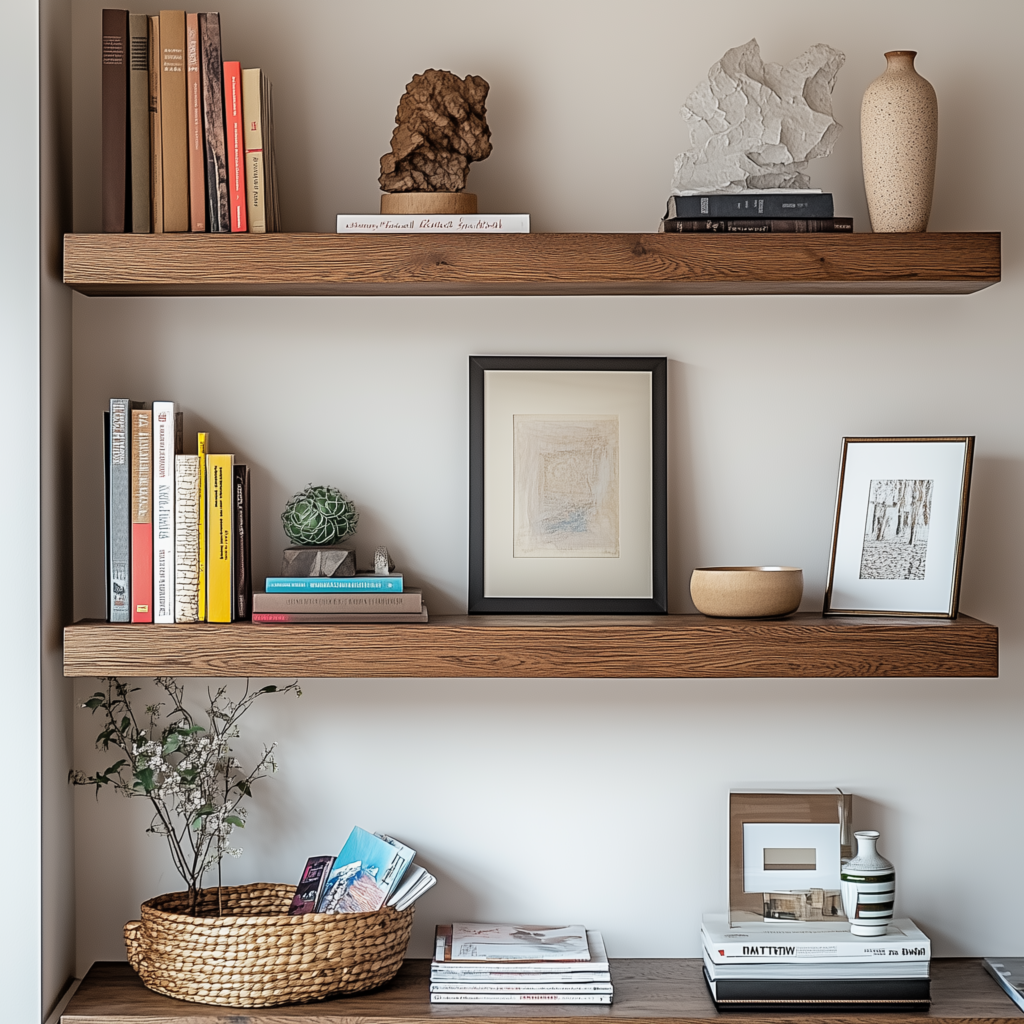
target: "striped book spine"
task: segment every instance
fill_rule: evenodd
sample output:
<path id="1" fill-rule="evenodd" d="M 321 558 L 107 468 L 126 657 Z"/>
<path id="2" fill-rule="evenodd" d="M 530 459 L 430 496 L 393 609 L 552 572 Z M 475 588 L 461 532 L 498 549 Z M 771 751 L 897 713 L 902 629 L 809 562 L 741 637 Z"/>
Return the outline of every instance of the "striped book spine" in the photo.
<path id="1" fill-rule="evenodd" d="M 189 623 L 198 621 L 199 518 L 199 456 L 178 454 L 175 460 L 175 621 L 179 623 Z"/>
<path id="2" fill-rule="evenodd" d="M 176 412 L 174 402 L 153 402 L 154 442 L 154 486 L 153 570 L 154 608 L 154 623 L 171 623 L 175 622 L 174 603 L 174 556 L 175 552 L 174 529 L 174 472 Z"/>

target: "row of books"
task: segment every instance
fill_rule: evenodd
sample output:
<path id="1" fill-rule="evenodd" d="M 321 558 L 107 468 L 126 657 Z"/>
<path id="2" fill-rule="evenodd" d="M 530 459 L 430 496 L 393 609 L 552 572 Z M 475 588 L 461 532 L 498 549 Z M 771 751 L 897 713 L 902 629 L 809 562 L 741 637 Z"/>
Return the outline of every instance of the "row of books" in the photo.
<path id="1" fill-rule="evenodd" d="M 415 851 L 392 837 L 354 827 L 337 857 L 315 856 L 307 861 L 289 909 L 289 915 L 316 913 L 358 913 L 375 912 L 386 906 L 403 912 L 436 883 L 436 878 L 421 866 L 414 864 Z"/>
<path id="2" fill-rule="evenodd" d="M 659 231 L 671 233 L 782 233 L 853 232 L 853 218 L 834 216 L 833 194 L 814 190 L 774 190 L 761 193 L 747 192 L 727 194 L 670 195 L 665 216 L 659 226 Z"/>
<path id="3" fill-rule="evenodd" d="M 104 232 L 268 232 L 280 230 L 271 85 L 260 69 L 242 69 L 239 62 L 222 60 L 220 14 L 164 10 L 158 16 L 106 8 L 102 13 L 102 224 Z"/>
<path id="4" fill-rule="evenodd" d="M 723 1007 L 749 1007 L 759 1003 L 775 1006 L 783 1004 L 803 1005 L 815 1003 L 860 1005 L 881 1008 L 891 1005 L 927 1004 L 930 1000 L 931 941 L 909 919 L 893 920 L 884 936 L 867 938 L 853 935 L 847 922 L 751 923 L 731 928 L 726 914 L 703 916 L 701 932 L 705 978 L 716 1004 Z"/>
<path id="5" fill-rule="evenodd" d="M 437 926 L 435 932 L 435 954 L 431 964 L 430 998 L 432 1003 L 521 1004 L 611 1004 L 614 996 L 608 960 L 601 934 L 578 926 L 548 927 L 496 924 L 455 923 Z"/>
<path id="6" fill-rule="evenodd" d="M 250 517 L 250 474 L 247 466 L 235 463 L 234 455 L 210 453 L 209 433 L 198 433 L 196 454 L 184 454 L 183 417 L 173 402 L 154 401 L 151 405 L 116 397 L 104 412 L 105 490 L 105 549 L 107 620 L 113 622 L 153 623 L 226 622 L 250 617 L 252 604 Z"/>

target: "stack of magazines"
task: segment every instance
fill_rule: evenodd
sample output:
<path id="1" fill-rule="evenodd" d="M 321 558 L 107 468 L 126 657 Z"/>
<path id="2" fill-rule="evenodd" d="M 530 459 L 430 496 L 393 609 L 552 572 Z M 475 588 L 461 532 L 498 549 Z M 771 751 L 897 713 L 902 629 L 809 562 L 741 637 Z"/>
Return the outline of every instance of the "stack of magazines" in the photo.
<path id="1" fill-rule="evenodd" d="M 578 926 L 552 927 L 457 923 L 436 926 L 435 955 L 431 967 L 431 1002 L 495 1004 L 516 1003 L 583 1004 L 612 1004 L 613 992 L 608 961 L 601 934 Z"/>
<path id="2" fill-rule="evenodd" d="M 704 915 L 702 925 L 704 973 L 713 998 L 719 1006 L 842 1004 L 877 1007 L 919 1005 L 930 1003 L 930 940 L 909 919 L 893 920 L 885 936 L 868 938 L 853 935 L 847 922 L 747 923 L 730 928 L 727 915 Z"/>

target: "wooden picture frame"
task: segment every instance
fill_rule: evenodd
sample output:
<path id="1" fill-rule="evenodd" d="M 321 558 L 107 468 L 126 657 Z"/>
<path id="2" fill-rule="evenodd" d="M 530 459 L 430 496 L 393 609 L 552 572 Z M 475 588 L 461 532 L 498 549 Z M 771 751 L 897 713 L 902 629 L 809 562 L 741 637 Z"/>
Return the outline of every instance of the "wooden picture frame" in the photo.
<path id="1" fill-rule="evenodd" d="M 823 615 L 875 615 L 956 618 L 958 612 L 974 446 L 974 436 L 942 436 L 938 437 L 847 437 L 843 441 L 828 580 L 823 606 Z"/>
<path id="2" fill-rule="evenodd" d="M 470 407 L 470 561 L 468 609 L 470 613 L 661 614 L 667 613 L 667 358 L 656 357 L 471 357 L 469 363 Z"/>

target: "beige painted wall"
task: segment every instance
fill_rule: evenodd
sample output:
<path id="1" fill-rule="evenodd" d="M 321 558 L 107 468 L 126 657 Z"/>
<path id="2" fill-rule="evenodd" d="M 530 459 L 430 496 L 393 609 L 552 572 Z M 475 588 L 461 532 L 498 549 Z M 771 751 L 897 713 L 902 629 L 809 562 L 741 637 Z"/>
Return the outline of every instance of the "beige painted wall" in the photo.
<path id="1" fill-rule="evenodd" d="M 361 544 L 387 543 L 437 613 L 464 609 L 467 566 L 467 355 L 492 353 L 661 354 L 670 357 L 670 598 L 673 611 L 688 611 L 687 578 L 695 564 L 784 563 L 806 568 L 806 608 L 818 608 L 824 586 L 840 439 L 845 434 L 976 433 L 978 449 L 962 608 L 1001 626 L 1002 678 L 991 681 L 309 681 L 300 702 L 271 697 L 246 728 L 251 741 L 278 740 L 282 772 L 262 787 L 229 880 L 293 879 L 307 855 L 336 850 L 353 823 L 394 833 L 418 849 L 441 883 L 421 901 L 412 952 L 426 955 L 433 923 L 457 918 L 581 920 L 604 931 L 612 955 L 694 956 L 700 913 L 724 907 L 726 794 L 732 785 L 841 786 L 858 794 L 857 824 L 882 828 L 883 849 L 899 868 L 898 908 L 932 933 L 939 954 L 1021 954 L 1019 783 L 1024 549 L 1019 527 L 1024 491 L 1020 345 L 1022 208 L 1015 198 L 1023 153 L 1015 59 L 1024 8 L 1007 2 L 807 4 L 543 3 L 451 3 L 440 20 L 419 4 L 223 2 L 226 56 L 266 68 L 275 83 L 284 221 L 289 230 L 331 230 L 336 213 L 374 210 L 378 156 L 387 148 L 396 102 L 410 74 L 435 65 L 488 78 L 495 153 L 469 179 L 485 211 L 530 211 L 537 230 L 649 230 L 657 224 L 683 133 L 677 107 L 723 51 L 756 35 L 767 59 L 787 61 L 818 40 L 847 52 L 834 99 L 845 134 L 812 177 L 866 231 L 857 130 L 860 95 L 882 69 L 884 49 L 914 47 L 939 96 L 941 132 L 934 229 L 1004 231 L 1004 283 L 968 297 L 74 299 L 75 614 L 103 614 L 100 412 L 111 394 L 179 400 L 189 435 L 202 428 L 253 468 L 255 573 L 271 571 L 284 541 L 276 522 L 285 497 L 312 479 L 341 485 L 361 506 Z M 143 835 L 144 807 L 77 794 L 78 964 L 121 956 L 120 926 L 149 894 L 177 887 L 159 842 Z M 75 218 L 79 231 L 98 226 L 98 1 L 74 4 Z M 89 767 L 95 724 L 80 712 L 75 757 Z"/>

